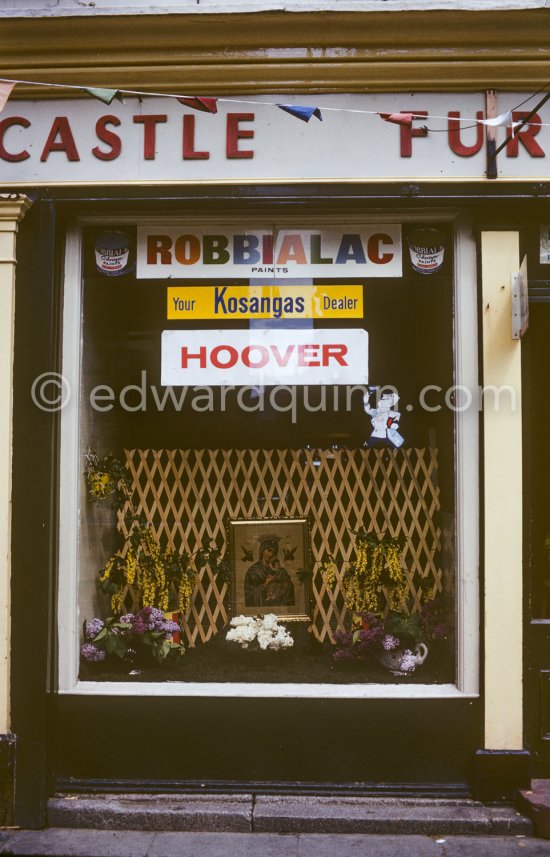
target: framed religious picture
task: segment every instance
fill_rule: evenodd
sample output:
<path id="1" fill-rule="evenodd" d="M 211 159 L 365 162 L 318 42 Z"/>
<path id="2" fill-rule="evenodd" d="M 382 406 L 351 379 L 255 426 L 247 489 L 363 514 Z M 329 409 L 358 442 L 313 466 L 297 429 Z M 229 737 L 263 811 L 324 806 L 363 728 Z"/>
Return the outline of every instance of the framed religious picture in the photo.
<path id="1" fill-rule="evenodd" d="M 231 575 L 232 614 L 252 616 L 272 613 L 285 620 L 309 620 L 310 569 L 308 522 L 306 518 L 287 519 L 231 520 L 228 524 L 228 539 L 230 555 Z"/>

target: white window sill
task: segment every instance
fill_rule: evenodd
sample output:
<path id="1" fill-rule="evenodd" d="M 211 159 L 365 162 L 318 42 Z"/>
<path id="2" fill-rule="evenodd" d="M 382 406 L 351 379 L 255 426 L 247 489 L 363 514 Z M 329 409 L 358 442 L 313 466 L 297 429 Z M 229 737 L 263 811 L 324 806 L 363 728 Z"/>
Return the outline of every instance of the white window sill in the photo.
<path id="1" fill-rule="evenodd" d="M 428 699 L 477 698 L 478 694 L 463 693 L 453 684 L 340 684 L 248 683 L 180 682 L 126 682 L 78 681 L 73 688 L 58 691 L 63 695 L 178 697 L 275 698 L 348 699 Z"/>

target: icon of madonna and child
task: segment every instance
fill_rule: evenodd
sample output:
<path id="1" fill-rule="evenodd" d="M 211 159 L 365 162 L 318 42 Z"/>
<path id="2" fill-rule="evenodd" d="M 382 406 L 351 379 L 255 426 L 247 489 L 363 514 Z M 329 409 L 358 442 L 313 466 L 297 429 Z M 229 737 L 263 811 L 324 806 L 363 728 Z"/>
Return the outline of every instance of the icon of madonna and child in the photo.
<path id="1" fill-rule="evenodd" d="M 279 556 L 279 544 L 280 537 L 274 534 L 267 534 L 257 539 L 260 543 L 258 560 L 251 565 L 246 572 L 244 580 L 244 590 L 245 604 L 246 608 L 259 607 L 266 608 L 291 607 L 295 606 L 295 591 L 294 584 L 288 572 L 282 565 Z"/>

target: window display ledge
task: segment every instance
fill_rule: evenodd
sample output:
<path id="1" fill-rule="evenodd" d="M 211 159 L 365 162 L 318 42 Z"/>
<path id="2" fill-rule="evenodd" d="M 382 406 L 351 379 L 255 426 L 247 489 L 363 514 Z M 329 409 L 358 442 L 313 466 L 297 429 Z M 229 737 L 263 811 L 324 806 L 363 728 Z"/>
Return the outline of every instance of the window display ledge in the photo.
<path id="1" fill-rule="evenodd" d="M 60 689 L 59 693 L 64 695 L 139 696 L 215 697 L 316 698 L 339 699 L 398 698 L 402 699 L 449 698 L 477 698 L 479 694 L 462 692 L 454 684 L 355 684 L 351 685 L 274 683 L 140 682 L 101 682 L 79 681 L 71 689 Z"/>

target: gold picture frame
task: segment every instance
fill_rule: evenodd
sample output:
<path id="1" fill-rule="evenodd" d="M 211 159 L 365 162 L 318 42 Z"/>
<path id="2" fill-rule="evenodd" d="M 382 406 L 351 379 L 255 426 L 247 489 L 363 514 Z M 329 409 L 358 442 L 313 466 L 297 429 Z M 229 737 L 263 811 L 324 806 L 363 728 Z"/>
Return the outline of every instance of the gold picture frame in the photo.
<path id="1" fill-rule="evenodd" d="M 254 616 L 272 613 L 285 621 L 310 621 L 310 573 L 309 529 L 306 517 L 295 518 L 247 519 L 229 520 L 228 525 L 228 537 L 231 571 L 231 608 L 233 616 L 239 615 Z"/>

